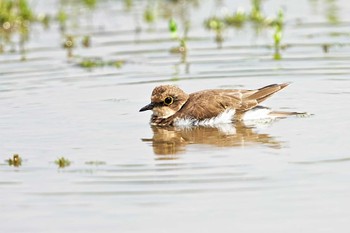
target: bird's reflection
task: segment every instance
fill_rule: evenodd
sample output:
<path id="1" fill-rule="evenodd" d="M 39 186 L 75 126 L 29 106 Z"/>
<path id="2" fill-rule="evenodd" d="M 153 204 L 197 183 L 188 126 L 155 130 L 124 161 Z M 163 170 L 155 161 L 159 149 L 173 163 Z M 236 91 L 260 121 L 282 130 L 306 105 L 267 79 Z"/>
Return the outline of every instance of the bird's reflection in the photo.
<path id="1" fill-rule="evenodd" d="M 153 138 L 149 139 L 142 139 L 142 141 L 151 143 L 155 154 L 160 155 L 174 155 L 185 151 L 188 144 L 199 144 L 210 145 L 218 147 L 238 147 L 262 144 L 274 148 L 281 148 L 280 142 L 279 142 L 268 134 L 257 133 L 255 127 L 251 126 L 247 126 L 242 123 L 232 124 L 222 125 L 218 127 L 204 127 L 200 126 L 188 128 L 152 126 Z"/>

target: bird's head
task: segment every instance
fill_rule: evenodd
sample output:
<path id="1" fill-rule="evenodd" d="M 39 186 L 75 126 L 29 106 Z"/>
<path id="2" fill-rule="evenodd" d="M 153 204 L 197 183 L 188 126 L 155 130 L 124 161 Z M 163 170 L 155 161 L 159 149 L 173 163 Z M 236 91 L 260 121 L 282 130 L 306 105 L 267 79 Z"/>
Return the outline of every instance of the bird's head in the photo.
<path id="1" fill-rule="evenodd" d="M 162 85 L 155 88 L 152 93 L 151 99 L 151 103 L 145 106 L 139 110 L 140 112 L 148 110 L 153 110 L 153 115 L 159 118 L 167 118 L 173 115 L 180 110 L 183 105 L 185 104 L 189 97 L 190 96 L 179 88 L 175 86 L 169 85 Z"/>

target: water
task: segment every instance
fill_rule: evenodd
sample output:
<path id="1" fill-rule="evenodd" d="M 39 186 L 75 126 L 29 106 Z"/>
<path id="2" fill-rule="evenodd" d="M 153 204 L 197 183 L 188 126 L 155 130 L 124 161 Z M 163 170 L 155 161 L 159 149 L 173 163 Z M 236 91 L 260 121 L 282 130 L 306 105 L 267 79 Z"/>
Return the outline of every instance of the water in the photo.
<path id="1" fill-rule="evenodd" d="M 350 5 L 345 1 L 293 1 L 286 3 L 270 0 L 264 4 L 265 14 L 274 15 L 281 5 L 286 11 L 286 30 L 282 42 L 290 45 L 282 54 L 282 61 L 272 61 L 271 39 L 272 31 L 268 30 L 257 36 L 250 25 L 239 31 L 231 29 L 225 32 L 225 40 L 221 49 L 217 48 L 213 34 L 203 29 L 203 18 L 218 11 L 223 7 L 249 6 L 249 1 L 226 1 L 216 9 L 214 1 L 206 1 L 197 8 L 189 6 L 193 26 L 189 34 L 187 63 L 183 63 L 180 55 L 168 53 L 170 48 L 177 45 L 170 37 L 165 20 L 160 20 L 151 27 L 141 22 L 141 32 L 135 33 L 132 29 L 142 20 L 125 11 L 121 2 L 102 1 L 93 12 L 93 20 L 79 19 L 82 26 L 72 31 L 91 34 L 92 48 L 85 49 L 79 46 L 72 52 L 81 56 L 99 56 L 105 59 L 121 59 L 127 62 L 119 69 L 107 66 L 90 70 L 85 70 L 66 58 L 66 52 L 60 47 L 62 38 L 55 22 L 44 34 L 41 26 L 37 26 L 27 47 L 27 61 L 21 62 L 19 53 L 7 53 L 0 55 L 0 111 L 1 172 L 0 187 L 1 232 L 187 232 L 191 231 L 200 232 L 347 232 L 349 225 L 350 204 L 349 200 L 350 188 L 346 185 L 349 180 L 349 137 L 350 113 L 348 109 L 350 84 L 348 27 Z M 176 84 L 188 92 L 211 88 L 256 88 L 273 83 L 292 82 L 290 86 L 266 101 L 265 105 L 277 110 L 306 111 L 315 114 L 308 118 L 291 118 L 255 127 L 231 126 L 227 135 L 227 128 L 199 128 L 188 130 L 151 128 L 148 123 L 150 112 L 138 113 L 139 109 L 148 103 L 152 89 L 159 84 Z M 340 23 L 335 25 L 327 22 L 327 9 L 336 7 Z M 9 166 L 6 161 L 17 152 L 23 159 L 21 167 Z M 54 161 L 63 156 L 72 162 L 69 167 L 59 169 Z M 37 11 L 49 12 L 49 5 L 35 1 Z M 132 12 L 140 12 L 146 4 L 141 1 Z M 328 53 L 324 53 L 322 47 L 324 43 L 331 45 Z M 53 10 L 60 3 L 52 1 Z"/>

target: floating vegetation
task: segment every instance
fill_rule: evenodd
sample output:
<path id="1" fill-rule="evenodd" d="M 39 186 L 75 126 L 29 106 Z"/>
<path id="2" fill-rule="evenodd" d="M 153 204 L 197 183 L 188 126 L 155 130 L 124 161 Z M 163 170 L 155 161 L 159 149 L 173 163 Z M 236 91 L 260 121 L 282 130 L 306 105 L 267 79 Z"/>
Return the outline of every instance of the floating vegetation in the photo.
<path id="1" fill-rule="evenodd" d="M 58 158 L 55 162 L 55 164 L 57 164 L 59 168 L 62 168 L 70 166 L 71 163 L 72 162 L 67 159 L 63 157 L 60 158 Z"/>
<path id="2" fill-rule="evenodd" d="M 11 166 L 18 167 L 22 165 L 22 159 L 18 154 L 14 154 L 13 157 L 5 161 L 10 165 L 8 166 Z"/>
<path id="3" fill-rule="evenodd" d="M 89 68 L 89 69 L 98 67 L 111 66 L 119 69 L 120 68 L 124 65 L 125 61 L 123 60 L 114 60 L 106 61 L 100 58 L 83 58 L 78 64 L 79 66 L 85 68 Z"/>

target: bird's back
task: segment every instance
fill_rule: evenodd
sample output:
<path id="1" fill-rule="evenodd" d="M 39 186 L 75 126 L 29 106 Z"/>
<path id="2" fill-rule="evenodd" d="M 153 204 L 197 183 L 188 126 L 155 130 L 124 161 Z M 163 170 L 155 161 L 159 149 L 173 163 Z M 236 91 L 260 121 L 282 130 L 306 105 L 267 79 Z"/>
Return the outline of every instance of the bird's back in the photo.
<path id="1" fill-rule="evenodd" d="M 289 84 L 273 84 L 256 90 L 247 90 L 225 89 L 218 89 L 206 90 L 193 93 L 189 95 L 189 99 L 184 105 L 174 116 L 176 118 L 191 118 L 199 120 L 209 119 L 217 116 L 229 109 L 235 110 L 236 114 L 242 114 L 247 111 L 257 106 L 263 101 L 278 91 L 282 89 Z"/>

